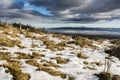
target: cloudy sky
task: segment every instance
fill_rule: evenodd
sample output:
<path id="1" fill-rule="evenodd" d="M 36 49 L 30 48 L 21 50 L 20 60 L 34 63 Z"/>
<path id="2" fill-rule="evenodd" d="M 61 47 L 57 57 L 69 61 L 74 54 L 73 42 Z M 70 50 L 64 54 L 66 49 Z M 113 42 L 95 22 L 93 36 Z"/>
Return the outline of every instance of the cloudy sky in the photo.
<path id="1" fill-rule="evenodd" d="M 120 0 L 0 0 L 0 19 L 4 21 L 5 20 L 7 19 L 9 23 L 10 22 L 14 21 L 15 22 L 20 22 L 25 24 L 29 24 L 40 27 L 56 27 L 69 26 L 73 27 L 77 26 L 77 27 L 81 26 L 96 27 L 120 27 Z"/>

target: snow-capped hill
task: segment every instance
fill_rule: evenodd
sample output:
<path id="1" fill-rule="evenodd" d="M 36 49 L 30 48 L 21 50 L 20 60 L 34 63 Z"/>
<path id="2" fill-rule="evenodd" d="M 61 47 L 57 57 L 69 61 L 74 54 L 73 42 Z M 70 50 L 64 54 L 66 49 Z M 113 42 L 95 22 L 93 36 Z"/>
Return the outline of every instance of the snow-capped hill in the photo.
<path id="1" fill-rule="evenodd" d="M 0 75 L 1 73 L 0 79 L 3 80 L 99 80 L 99 78 L 93 74 L 98 74 L 104 70 L 105 60 L 105 50 L 110 48 L 110 47 L 115 45 L 113 44 L 112 44 L 110 40 L 104 39 L 96 39 L 96 40 L 80 37 L 73 38 L 69 36 L 60 35 L 56 34 L 52 34 L 44 31 L 44 30 L 37 29 L 32 27 L 20 24 L 15 24 L 11 25 L 3 23 L 0 23 Z M 110 72 L 117 75 L 120 75 L 120 61 L 117 57 L 112 57 L 112 64 Z"/>

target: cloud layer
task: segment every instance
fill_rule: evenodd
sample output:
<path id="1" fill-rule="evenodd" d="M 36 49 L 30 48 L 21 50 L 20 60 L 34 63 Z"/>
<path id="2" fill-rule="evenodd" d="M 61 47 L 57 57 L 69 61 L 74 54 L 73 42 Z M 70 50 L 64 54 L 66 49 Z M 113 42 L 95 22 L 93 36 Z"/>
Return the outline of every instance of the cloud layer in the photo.
<path id="1" fill-rule="evenodd" d="M 70 21 L 77 22 L 89 22 L 103 20 L 109 20 L 117 18 L 120 14 L 117 14 L 120 13 L 120 0 L 29 0 L 30 3 L 37 6 L 41 6 L 47 8 L 47 10 L 51 11 L 51 13 L 55 16 L 53 17 L 59 18 L 64 21 L 68 21 L 72 22 Z M 118 13 L 114 13 L 117 12 L 118 12 Z M 115 14 L 112 14 L 113 13 Z M 98 17 L 99 16 L 101 17 Z"/>
<path id="2" fill-rule="evenodd" d="M 120 0 L 2 0 L 2 1 L 0 0 L 0 18 L 7 17 L 11 19 L 25 19 L 29 21 L 36 20 L 37 22 L 41 21 L 50 22 L 55 21 L 66 22 L 83 23 L 93 22 L 100 21 L 109 20 L 113 20 L 120 19 Z M 27 10 L 23 9 L 26 4 L 29 6 L 43 7 L 44 8 L 52 14 L 53 15 L 46 15 L 41 13 L 35 9 L 33 7 L 31 10 Z M 27 1 L 27 3 L 23 2 L 26 1 Z"/>
<path id="3" fill-rule="evenodd" d="M 16 19 L 16 22 L 19 22 L 19 20 L 30 20 L 28 21 L 32 20 L 30 21 L 40 19 L 39 22 L 42 18 L 43 20 L 43 17 L 46 18 L 46 16 L 42 14 L 37 11 L 33 10 L 25 10 L 23 9 L 25 4 L 22 0 L 1 0 L 3 1 L 0 0 L 0 19 L 7 18 L 7 19 L 15 21 Z"/>

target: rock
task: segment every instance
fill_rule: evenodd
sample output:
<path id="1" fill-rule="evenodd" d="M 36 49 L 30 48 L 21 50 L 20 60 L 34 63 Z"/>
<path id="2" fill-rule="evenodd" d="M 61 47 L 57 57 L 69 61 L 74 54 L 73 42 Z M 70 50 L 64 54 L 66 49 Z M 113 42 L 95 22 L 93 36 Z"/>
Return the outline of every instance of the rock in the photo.
<path id="1" fill-rule="evenodd" d="M 107 50 L 104 51 L 111 56 L 114 56 L 118 58 L 119 60 L 120 58 L 120 46 L 116 47 L 115 47 L 111 49 Z"/>
<path id="2" fill-rule="evenodd" d="M 97 76 L 99 76 L 99 80 L 110 80 L 111 74 L 110 73 L 102 72 Z"/>
<path id="3" fill-rule="evenodd" d="M 118 75 L 113 75 L 111 80 L 120 80 L 120 76 Z"/>

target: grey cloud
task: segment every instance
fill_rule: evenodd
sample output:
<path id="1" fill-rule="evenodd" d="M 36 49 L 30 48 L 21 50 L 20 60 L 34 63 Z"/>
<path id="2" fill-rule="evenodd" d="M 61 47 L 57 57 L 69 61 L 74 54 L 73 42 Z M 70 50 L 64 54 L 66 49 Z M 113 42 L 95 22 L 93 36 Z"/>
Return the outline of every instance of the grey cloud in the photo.
<path id="1" fill-rule="evenodd" d="M 22 0 L 17 1 L 15 0 L 0 0 L 0 17 L 18 18 L 22 19 L 26 19 L 30 20 L 34 19 L 38 20 L 39 19 L 45 19 L 49 21 L 49 20 L 54 22 L 56 19 L 56 21 L 71 22 L 85 23 L 86 22 L 93 22 L 103 20 L 109 20 L 120 19 L 120 15 L 118 14 L 120 11 L 120 0 L 28 0 L 32 6 L 33 5 L 39 7 L 44 7 L 49 11 L 50 11 L 53 16 L 46 15 L 42 14 L 41 13 L 34 10 L 23 10 L 24 4 L 22 1 Z M 115 10 L 118 10 L 116 13 Z M 112 12 L 114 13 L 111 13 Z"/>
<path id="2" fill-rule="evenodd" d="M 79 11 L 79 12 L 84 13 L 88 13 L 86 14 L 91 13 L 95 13 L 108 12 L 113 10 L 118 9 L 120 8 L 120 0 L 93 0 L 90 5 L 89 3 L 88 6 L 87 6 Z M 78 12 L 78 10 L 74 10 L 72 11 Z"/>
<path id="3" fill-rule="evenodd" d="M 60 19 L 64 21 L 68 21 L 72 22 L 70 21 L 77 22 L 90 22 L 90 21 L 92 22 L 102 20 L 107 20 L 118 19 L 120 15 L 115 15 L 117 14 L 108 15 L 112 17 L 110 18 L 99 18 L 95 15 L 98 13 L 102 13 L 106 14 L 107 13 L 115 10 L 120 9 L 120 0 L 29 0 L 30 3 L 34 5 L 39 6 L 46 7 L 47 10 L 51 11 L 51 12 L 54 16 L 55 17 L 57 18 L 55 19 Z M 68 15 L 73 15 L 73 17 L 71 18 L 65 16 L 70 16 Z M 87 16 L 86 15 L 88 16 L 92 16 L 91 15 L 95 17 L 85 17 L 83 16 Z M 77 17 L 76 19 L 76 15 L 82 15 L 83 17 L 79 16 L 77 16 Z M 118 17 L 113 17 L 116 16 Z M 98 18 L 95 18 L 96 17 Z"/>
<path id="4" fill-rule="evenodd" d="M 20 1 L 8 0 L 4 0 L 2 1 L 0 0 L 0 18 L 5 18 L 3 17 L 14 19 L 14 18 L 21 19 L 26 19 L 31 20 L 35 19 L 33 20 L 37 19 L 35 20 L 42 19 L 44 18 L 42 17 L 46 18 L 49 16 L 45 15 L 44 15 L 34 10 L 23 10 L 22 8 L 24 7 L 24 3 Z"/>
<path id="5" fill-rule="evenodd" d="M 4 10 L 0 10 L 0 14 L 1 12 L 0 17 L 16 18 L 21 18 L 25 19 L 23 18 L 31 19 L 35 17 L 36 17 L 40 18 L 44 16 L 45 17 L 47 17 L 43 15 L 34 10 L 24 10 L 16 9 L 8 10 L 10 9 L 6 9 Z"/>
<path id="6" fill-rule="evenodd" d="M 0 0 L 0 9 L 19 9 L 23 8 L 24 5 L 23 2 L 19 1 L 18 2 L 11 0 Z"/>
<path id="7" fill-rule="evenodd" d="M 30 3 L 35 5 L 38 6 L 43 6 L 47 8 L 49 10 L 53 12 L 57 11 L 61 11 L 59 10 L 63 11 L 67 9 L 71 9 L 69 10 L 81 13 L 87 13 L 85 14 L 90 13 L 105 12 L 120 8 L 120 0 L 29 0 Z"/>

